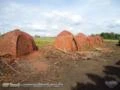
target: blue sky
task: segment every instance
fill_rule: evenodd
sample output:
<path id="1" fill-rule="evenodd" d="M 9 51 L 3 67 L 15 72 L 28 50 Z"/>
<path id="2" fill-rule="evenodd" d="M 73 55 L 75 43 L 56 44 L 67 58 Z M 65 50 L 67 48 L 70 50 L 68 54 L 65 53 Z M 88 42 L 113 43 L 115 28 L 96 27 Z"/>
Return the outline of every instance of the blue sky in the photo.
<path id="1" fill-rule="evenodd" d="M 120 0 L 0 0 L 0 32 L 3 33 L 10 31 L 16 28 L 18 28 L 32 35 L 49 36 L 55 36 L 64 29 L 69 31 L 73 33 L 74 34 L 78 34 L 76 33 L 82 32 L 88 35 L 88 34 L 92 34 L 104 32 L 111 32 L 120 33 Z"/>

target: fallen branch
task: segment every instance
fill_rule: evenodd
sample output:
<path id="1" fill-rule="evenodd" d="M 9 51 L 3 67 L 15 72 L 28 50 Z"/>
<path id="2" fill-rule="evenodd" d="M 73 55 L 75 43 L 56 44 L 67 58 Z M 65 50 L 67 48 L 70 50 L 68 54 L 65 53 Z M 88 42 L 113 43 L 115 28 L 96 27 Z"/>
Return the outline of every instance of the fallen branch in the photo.
<path id="1" fill-rule="evenodd" d="M 1 59 L 2 63 L 3 63 L 9 67 L 10 69 L 18 74 L 21 73 L 15 69 L 4 60 Z"/>

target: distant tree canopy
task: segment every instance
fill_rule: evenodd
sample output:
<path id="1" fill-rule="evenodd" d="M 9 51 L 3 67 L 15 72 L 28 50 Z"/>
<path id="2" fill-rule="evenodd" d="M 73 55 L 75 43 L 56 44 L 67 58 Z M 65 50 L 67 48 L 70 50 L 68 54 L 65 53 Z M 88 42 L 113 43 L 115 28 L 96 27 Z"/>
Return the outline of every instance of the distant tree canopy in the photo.
<path id="1" fill-rule="evenodd" d="M 38 35 L 33 36 L 36 38 L 40 38 L 40 36 Z"/>
<path id="2" fill-rule="evenodd" d="M 120 34 L 112 33 L 114 32 L 108 33 L 102 32 L 104 33 L 102 33 L 99 35 L 105 39 L 114 39 L 112 40 L 118 39 L 116 40 L 120 39 Z"/>

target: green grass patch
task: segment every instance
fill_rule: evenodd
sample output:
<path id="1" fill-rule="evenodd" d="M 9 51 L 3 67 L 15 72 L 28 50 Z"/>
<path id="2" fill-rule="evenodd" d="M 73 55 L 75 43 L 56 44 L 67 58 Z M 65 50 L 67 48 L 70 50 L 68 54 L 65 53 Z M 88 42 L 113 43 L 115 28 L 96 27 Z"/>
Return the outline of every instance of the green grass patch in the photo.
<path id="1" fill-rule="evenodd" d="M 54 41 L 55 38 L 53 37 L 42 37 L 38 38 L 34 38 L 36 44 L 39 48 L 43 47 L 47 45 L 53 45 Z"/>
<path id="2" fill-rule="evenodd" d="M 108 39 L 104 39 L 105 42 L 112 42 L 117 43 L 118 41 L 119 40 L 114 40 Z"/>

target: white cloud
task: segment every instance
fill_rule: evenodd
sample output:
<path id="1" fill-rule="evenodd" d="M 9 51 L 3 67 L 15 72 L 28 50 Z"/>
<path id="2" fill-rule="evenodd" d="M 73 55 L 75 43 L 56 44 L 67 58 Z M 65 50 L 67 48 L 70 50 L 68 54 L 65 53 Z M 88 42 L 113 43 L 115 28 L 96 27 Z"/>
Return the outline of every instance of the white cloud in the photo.
<path id="1" fill-rule="evenodd" d="M 51 18 L 61 19 L 62 18 L 67 19 L 73 22 L 73 23 L 76 22 L 81 22 L 82 20 L 82 19 L 81 15 L 70 12 L 66 11 L 60 11 L 54 10 L 51 12 L 47 12 L 45 15 Z"/>
<path id="2" fill-rule="evenodd" d="M 38 31 L 42 29 L 43 31 L 44 29 L 46 34 L 47 33 L 46 30 L 49 31 L 49 35 L 52 35 L 53 30 L 60 31 L 62 31 L 59 29 L 73 29 L 74 26 L 70 26 L 73 25 L 76 23 L 80 23 L 82 22 L 82 18 L 80 14 L 75 13 L 67 11 L 51 10 L 53 11 L 47 10 L 44 11 L 39 8 L 34 6 L 35 7 L 31 6 L 27 6 L 23 4 L 14 3 L 10 3 L 7 7 L 3 8 L 3 12 L 1 18 L 5 23 L 9 23 L 10 24 L 10 28 L 9 26 L 8 29 L 12 29 L 16 27 L 20 27 L 24 29 L 30 29 L 34 31 L 35 30 L 37 29 Z M 26 31 L 28 30 L 24 30 Z"/>
<path id="3" fill-rule="evenodd" d="M 116 19 L 118 20 L 115 20 L 115 23 L 120 25 L 120 19 Z"/>
<path id="4" fill-rule="evenodd" d="M 77 8 L 73 8 L 75 7 L 71 5 L 72 8 L 62 9 L 58 9 L 57 7 L 53 9 L 42 8 L 41 6 L 35 5 L 30 5 L 22 3 L 13 2 L 9 3 L 2 7 L 1 6 L 0 13 L 1 13 L 0 18 L 0 26 L 2 27 L 1 29 L 8 31 L 14 28 L 22 28 L 22 30 L 26 31 L 31 34 L 37 34 L 49 36 L 55 35 L 64 29 L 68 29 L 70 31 L 75 34 L 79 32 L 83 32 L 87 34 L 100 32 L 103 31 L 104 31 L 109 28 L 107 26 L 112 23 L 120 24 L 120 20 L 118 19 L 117 19 L 114 21 L 113 21 L 115 17 L 119 18 L 119 13 L 114 13 L 114 9 L 111 6 L 111 0 L 88 0 L 84 5 L 80 6 L 80 4 Z M 59 5 L 58 7 L 60 7 Z M 105 23 L 106 22 L 108 23 Z"/>

